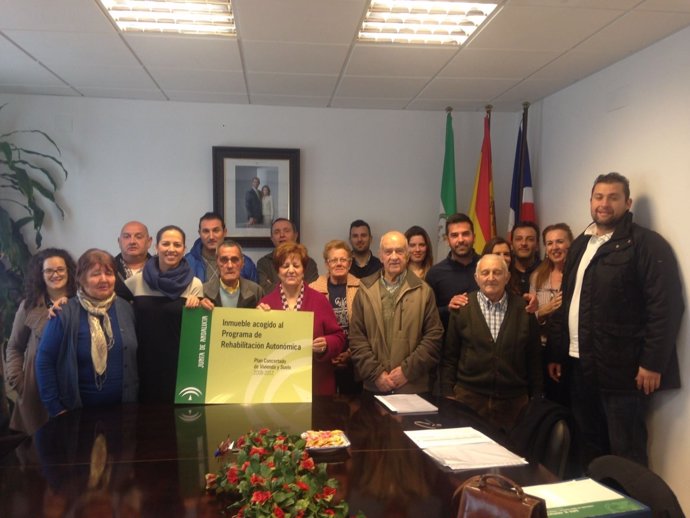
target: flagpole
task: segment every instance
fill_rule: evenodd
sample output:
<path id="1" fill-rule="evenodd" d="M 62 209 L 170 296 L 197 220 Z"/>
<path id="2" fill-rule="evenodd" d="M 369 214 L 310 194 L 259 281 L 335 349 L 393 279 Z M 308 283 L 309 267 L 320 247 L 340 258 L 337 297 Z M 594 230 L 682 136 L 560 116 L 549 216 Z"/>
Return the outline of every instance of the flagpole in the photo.
<path id="1" fill-rule="evenodd" d="M 518 194 L 518 207 L 522 208 L 523 202 L 524 180 L 524 174 L 526 155 L 527 132 L 528 118 L 528 111 L 530 104 L 529 102 L 523 102 L 522 132 L 521 136 L 520 149 L 519 189 Z M 522 215 L 520 213 L 520 219 L 522 219 Z M 519 221 L 515 222 L 519 224 Z"/>

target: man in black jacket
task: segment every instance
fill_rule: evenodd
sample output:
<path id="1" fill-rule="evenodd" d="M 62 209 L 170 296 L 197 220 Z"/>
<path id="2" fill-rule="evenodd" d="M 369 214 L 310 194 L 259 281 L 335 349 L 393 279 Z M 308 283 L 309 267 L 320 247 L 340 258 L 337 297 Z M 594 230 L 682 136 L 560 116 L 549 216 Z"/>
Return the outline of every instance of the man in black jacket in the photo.
<path id="1" fill-rule="evenodd" d="M 647 433 L 645 421 L 651 394 L 659 389 L 680 387 L 676 342 L 684 306 L 677 263 L 669 245 L 659 234 L 633 223 L 628 179 L 616 172 L 598 176 L 592 189 L 590 203 L 593 222 L 571 245 L 563 276 L 563 305 L 554 317 L 548 344 L 549 376 L 560 381 L 562 372 L 568 374 L 574 416 L 579 429 L 585 467 L 593 457 L 609 453 L 629 458 L 642 464 L 647 465 Z"/>

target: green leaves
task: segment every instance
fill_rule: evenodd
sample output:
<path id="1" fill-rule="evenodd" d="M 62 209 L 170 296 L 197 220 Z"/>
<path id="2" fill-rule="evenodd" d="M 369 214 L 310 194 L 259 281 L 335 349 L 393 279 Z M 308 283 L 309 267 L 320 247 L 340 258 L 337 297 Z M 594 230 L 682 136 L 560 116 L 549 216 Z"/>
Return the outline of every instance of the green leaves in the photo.
<path id="1" fill-rule="evenodd" d="M 64 218 L 64 211 L 57 201 L 55 194 L 59 188 L 58 177 L 63 175 L 66 180 L 69 174 L 61 160 L 60 150 L 54 140 L 41 130 L 15 130 L 0 134 L 0 255 L 9 271 L 21 278 L 31 256 L 22 233 L 23 226 L 32 225 L 35 245 L 39 249 L 42 243 L 42 229 L 46 216 L 46 204 L 57 209 L 61 218 Z M 9 313 L 16 305 L 16 300 L 3 290 L 0 290 L 0 323 L 3 329 L 1 340 L 9 336 L 7 321 L 13 315 Z M 38 149 L 32 149 L 22 143 L 34 140 L 38 145 L 48 148 L 48 152 Z M 7 105 L 3 104 L 0 110 Z"/>
<path id="2" fill-rule="evenodd" d="M 225 509 L 230 516 L 241 516 L 245 518 L 276 517 L 280 518 L 319 517 L 349 518 L 348 504 L 344 501 L 333 503 L 338 481 L 329 477 L 325 464 L 315 464 L 306 449 L 306 441 L 298 436 L 262 429 L 257 432 L 253 430 L 233 442 L 239 450 L 235 459 L 226 459 L 223 452 L 228 451 L 225 440 L 219 447 L 223 464 L 217 474 L 206 474 L 207 490 L 226 502 Z"/>

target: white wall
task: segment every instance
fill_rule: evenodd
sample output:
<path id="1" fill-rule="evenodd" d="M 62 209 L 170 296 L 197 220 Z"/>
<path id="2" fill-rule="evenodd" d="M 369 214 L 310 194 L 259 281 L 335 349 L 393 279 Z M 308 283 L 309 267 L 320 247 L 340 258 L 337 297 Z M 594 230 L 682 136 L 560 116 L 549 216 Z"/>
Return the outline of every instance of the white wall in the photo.
<path id="1" fill-rule="evenodd" d="M 445 136 L 445 113 L 292 108 L 30 96 L 0 96 L 0 103 L 9 103 L 0 113 L 0 129 L 40 128 L 57 140 L 70 175 L 58 197 L 68 212 L 64 221 L 51 217 L 44 228 L 45 246 L 63 246 L 77 255 L 91 245 L 117 251 L 116 238 L 123 222 L 137 218 L 148 224 L 152 233 L 165 224 L 178 224 L 195 239 L 198 217 L 212 207 L 212 145 L 301 148 L 301 239 L 318 259 L 323 245 L 329 239 L 347 237 L 350 221 L 361 217 L 371 223 L 376 239 L 388 229 L 404 230 L 415 223 L 424 226 L 433 237 L 436 230 Z M 501 233 L 505 230 L 514 151 L 520 114 L 494 114 L 492 129 L 497 208 Z M 459 210 L 467 211 L 482 139 L 482 113 L 454 113 Z M 266 251 L 248 251 L 255 259 Z"/>
<path id="2" fill-rule="evenodd" d="M 537 202 L 543 221 L 566 220 L 578 234 L 590 221 L 588 200 L 593 179 L 599 173 L 617 171 L 630 178 L 635 218 L 637 222 L 657 230 L 671 243 L 679 260 L 683 285 L 690 275 L 690 242 L 687 238 L 688 198 L 690 191 L 690 91 L 690 29 L 686 29 L 544 100 L 542 104 L 542 139 L 540 148 Z M 690 443 L 687 439 L 690 420 L 690 355 L 687 347 L 690 340 L 690 329 L 685 318 L 678 341 L 683 389 L 656 395 L 651 420 L 651 464 L 672 486 L 685 510 L 690 512 L 690 487 L 687 481 L 687 468 L 690 463 Z"/>

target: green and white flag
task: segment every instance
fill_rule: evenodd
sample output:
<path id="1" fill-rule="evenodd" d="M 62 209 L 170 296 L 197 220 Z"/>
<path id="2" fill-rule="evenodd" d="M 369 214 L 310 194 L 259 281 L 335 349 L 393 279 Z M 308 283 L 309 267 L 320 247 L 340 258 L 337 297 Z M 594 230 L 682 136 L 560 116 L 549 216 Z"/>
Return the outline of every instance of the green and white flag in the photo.
<path id="1" fill-rule="evenodd" d="M 437 261 L 444 260 L 449 251 L 449 248 L 445 236 L 445 226 L 447 217 L 457 212 L 457 202 L 455 168 L 454 139 L 454 135 L 452 123 L 451 110 L 448 108 L 446 120 L 445 151 L 440 196 L 440 204 L 437 234 Z"/>

